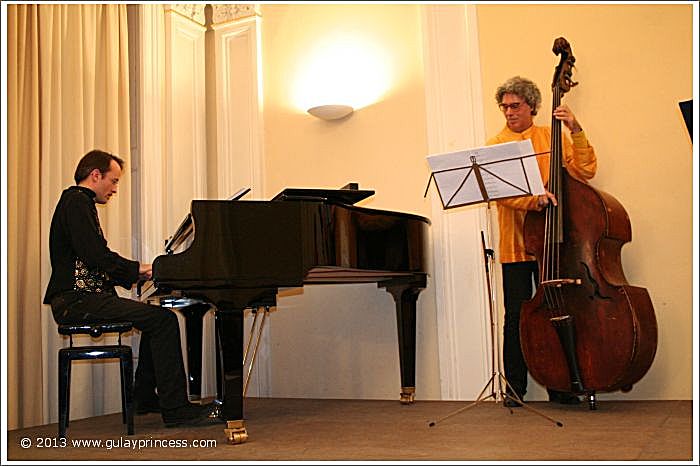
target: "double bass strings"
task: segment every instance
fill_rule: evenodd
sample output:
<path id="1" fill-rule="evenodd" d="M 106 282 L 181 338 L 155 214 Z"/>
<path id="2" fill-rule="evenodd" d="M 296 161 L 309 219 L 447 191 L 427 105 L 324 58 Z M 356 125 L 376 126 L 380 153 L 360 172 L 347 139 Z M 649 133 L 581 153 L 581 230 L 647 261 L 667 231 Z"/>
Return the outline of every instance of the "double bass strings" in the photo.
<path id="1" fill-rule="evenodd" d="M 560 245 L 563 241 L 562 228 L 561 206 L 563 201 L 562 197 L 560 169 L 562 162 L 561 127 L 561 122 L 552 115 L 551 120 L 551 145 L 549 189 L 555 196 L 559 205 L 547 204 L 546 215 L 544 247 L 541 282 L 547 282 L 561 278 L 559 264 Z M 563 307 L 563 299 L 559 286 L 544 286 L 544 292 L 550 319 L 559 316 L 560 311 Z M 553 109 L 559 106 L 561 102 L 561 97 L 559 88 L 555 86 L 553 90 Z"/>

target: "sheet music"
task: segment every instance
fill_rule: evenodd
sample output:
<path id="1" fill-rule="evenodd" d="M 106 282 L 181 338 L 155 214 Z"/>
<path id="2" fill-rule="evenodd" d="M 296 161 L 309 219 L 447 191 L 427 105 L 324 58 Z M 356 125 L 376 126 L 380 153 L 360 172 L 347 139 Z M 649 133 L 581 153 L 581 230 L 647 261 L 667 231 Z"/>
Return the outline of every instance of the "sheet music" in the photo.
<path id="1" fill-rule="evenodd" d="M 453 207 L 509 197 L 544 194 L 544 188 L 531 141 L 527 140 L 510 142 L 433 155 L 427 157 L 444 207 Z M 482 193 L 475 168 L 479 171 L 486 194 Z"/>

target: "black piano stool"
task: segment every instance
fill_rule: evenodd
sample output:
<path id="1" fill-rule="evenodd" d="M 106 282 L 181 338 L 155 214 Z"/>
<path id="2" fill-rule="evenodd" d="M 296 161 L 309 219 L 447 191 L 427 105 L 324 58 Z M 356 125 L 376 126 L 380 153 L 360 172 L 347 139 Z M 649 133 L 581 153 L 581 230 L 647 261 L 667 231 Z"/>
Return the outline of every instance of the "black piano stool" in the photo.
<path id="1" fill-rule="evenodd" d="M 133 322 L 105 322 L 103 323 L 79 324 L 59 324 L 58 329 L 59 334 L 70 336 L 70 347 L 59 349 L 59 382 L 58 386 L 59 410 L 58 437 L 64 439 L 69 422 L 71 365 L 73 360 L 120 358 L 122 414 L 122 420 L 127 426 L 127 435 L 134 435 L 133 418 L 133 364 L 131 347 L 121 343 L 121 334 L 132 330 Z M 73 346 L 73 335 L 85 334 L 97 338 L 106 333 L 118 333 L 118 345 L 82 346 Z"/>

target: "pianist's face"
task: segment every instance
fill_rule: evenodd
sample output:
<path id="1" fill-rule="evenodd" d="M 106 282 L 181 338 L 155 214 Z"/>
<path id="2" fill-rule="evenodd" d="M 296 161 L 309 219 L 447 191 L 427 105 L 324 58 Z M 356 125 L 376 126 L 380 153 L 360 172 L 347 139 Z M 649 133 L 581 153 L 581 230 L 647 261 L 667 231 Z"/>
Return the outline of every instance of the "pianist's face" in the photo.
<path id="1" fill-rule="evenodd" d="M 121 173 L 121 169 L 116 161 L 112 160 L 110 164 L 110 170 L 101 175 L 98 170 L 92 190 L 96 192 L 95 202 L 101 204 L 106 204 L 112 195 L 116 194 L 119 180 Z"/>

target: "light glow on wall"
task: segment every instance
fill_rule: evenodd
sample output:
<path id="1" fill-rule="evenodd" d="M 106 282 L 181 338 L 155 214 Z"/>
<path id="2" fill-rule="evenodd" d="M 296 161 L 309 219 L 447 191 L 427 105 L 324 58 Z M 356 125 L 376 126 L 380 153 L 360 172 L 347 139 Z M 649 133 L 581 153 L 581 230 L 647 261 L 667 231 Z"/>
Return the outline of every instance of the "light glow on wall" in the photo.
<path id="1" fill-rule="evenodd" d="M 357 110 L 380 100 L 389 88 L 391 79 L 391 65 L 385 51 L 365 39 L 354 36 L 345 35 L 332 38 L 319 38 L 319 44 L 311 50 L 301 62 L 296 74 L 293 90 L 294 106 L 303 112 L 313 107 L 324 105 L 348 105 Z"/>

